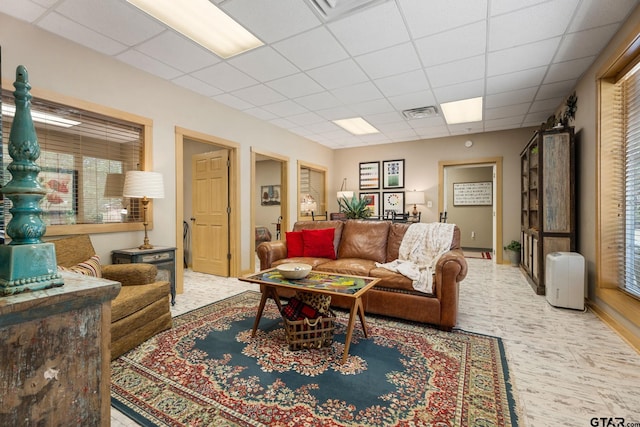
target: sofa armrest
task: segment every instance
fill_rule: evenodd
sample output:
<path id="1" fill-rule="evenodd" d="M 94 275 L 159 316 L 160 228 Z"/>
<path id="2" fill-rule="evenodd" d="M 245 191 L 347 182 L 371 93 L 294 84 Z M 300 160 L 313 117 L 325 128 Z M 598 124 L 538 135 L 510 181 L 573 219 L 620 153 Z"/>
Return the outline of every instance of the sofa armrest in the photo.
<path id="1" fill-rule="evenodd" d="M 156 281 L 157 273 L 157 269 L 156 265 L 144 263 L 132 263 L 128 264 L 122 264 L 102 265 L 102 274 L 104 278 L 120 282 L 123 286 L 142 285 L 153 283 Z"/>
<path id="2" fill-rule="evenodd" d="M 434 293 L 440 302 L 441 311 L 440 327 L 444 329 L 451 329 L 456 325 L 457 319 L 459 295 L 459 283 L 466 277 L 467 271 L 467 263 L 461 250 L 455 249 L 443 254 L 439 259 L 436 265 L 436 270 L 434 280 Z"/>
<path id="3" fill-rule="evenodd" d="M 263 270 L 271 267 L 273 263 L 278 260 L 283 259 L 287 257 L 287 247 L 285 241 L 273 241 L 271 242 L 264 242 L 259 245 L 256 249 L 257 254 L 260 261 L 260 269 Z"/>

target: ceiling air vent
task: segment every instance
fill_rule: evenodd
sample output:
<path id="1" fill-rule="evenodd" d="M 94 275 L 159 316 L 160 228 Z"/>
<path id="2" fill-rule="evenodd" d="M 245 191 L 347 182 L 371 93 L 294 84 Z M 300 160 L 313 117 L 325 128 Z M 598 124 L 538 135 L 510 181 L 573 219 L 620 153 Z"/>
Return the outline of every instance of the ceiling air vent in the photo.
<path id="1" fill-rule="evenodd" d="M 330 21 L 357 11 L 388 1 L 389 0 L 307 0 L 309 4 L 311 4 L 313 10 L 325 21 Z"/>
<path id="2" fill-rule="evenodd" d="M 411 109 L 406 110 L 402 111 L 403 115 L 408 119 L 420 119 L 434 117 L 438 116 L 438 112 L 436 106 L 426 106 L 428 107 L 423 107 Z"/>

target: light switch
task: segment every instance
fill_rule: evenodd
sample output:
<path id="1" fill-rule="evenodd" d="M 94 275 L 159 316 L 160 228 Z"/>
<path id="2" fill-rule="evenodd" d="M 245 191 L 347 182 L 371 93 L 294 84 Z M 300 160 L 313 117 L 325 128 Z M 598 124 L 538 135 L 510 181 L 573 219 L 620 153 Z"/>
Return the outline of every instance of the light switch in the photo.
<path id="1" fill-rule="evenodd" d="M 428 201 L 427 204 L 427 208 L 432 208 L 433 204 L 432 201 Z"/>

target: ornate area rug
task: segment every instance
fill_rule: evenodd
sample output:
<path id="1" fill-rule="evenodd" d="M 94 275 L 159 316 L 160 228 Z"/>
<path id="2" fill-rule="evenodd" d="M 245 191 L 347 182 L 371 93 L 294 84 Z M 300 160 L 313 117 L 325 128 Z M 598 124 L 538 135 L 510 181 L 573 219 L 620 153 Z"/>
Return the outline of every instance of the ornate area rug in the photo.
<path id="1" fill-rule="evenodd" d="M 465 258 L 472 258 L 485 259 L 489 260 L 493 258 L 490 251 L 463 251 Z"/>
<path id="2" fill-rule="evenodd" d="M 174 318 L 174 328 L 160 334 L 112 362 L 111 389 L 112 405 L 142 425 L 199 426 L 464 426 L 472 427 L 517 426 L 517 410 L 512 394 L 503 346 L 499 338 L 457 331 L 446 333 L 421 324 L 408 323 L 367 315 L 370 337 L 365 340 L 358 322 L 355 329 L 347 363 L 340 365 L 348 317 L 346 312 L 337 311 L 336 333 L 332 347 L 292 352 L 288 350 L 283 322 L 273 301 L 268 301 L 256 338 L 250 336 L 260 297 L 259 293 L 249 291 Z"/>

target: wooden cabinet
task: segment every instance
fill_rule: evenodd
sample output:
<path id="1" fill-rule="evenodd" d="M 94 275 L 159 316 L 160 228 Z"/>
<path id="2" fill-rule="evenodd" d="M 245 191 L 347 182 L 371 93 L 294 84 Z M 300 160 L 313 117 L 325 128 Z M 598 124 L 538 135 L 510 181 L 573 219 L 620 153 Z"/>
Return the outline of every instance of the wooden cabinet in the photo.
<path id="1" fill-rule="evenodd" d="M 0 298 L 0 399 L 0 426 L 110 426 L 110 349 L 111 301 L 120 292 L 120 283 L 76 274 L 63 272 L 64 285 L 60 287 L 17 294 Z"/>
<path id="2" fill-rule="evenodd" d="M 521 154 L 521 237 L 522 243 L 521 266 L 535 292 L 540 295 L 545 294 L 545 261 L 547 254 L 559 251 L 571 252 L 575 250 L 576 243 L 575 220 L 576 205 L 575 194 L 575 148 L 574 131 L 572 127 L 536 132 Z"/>

